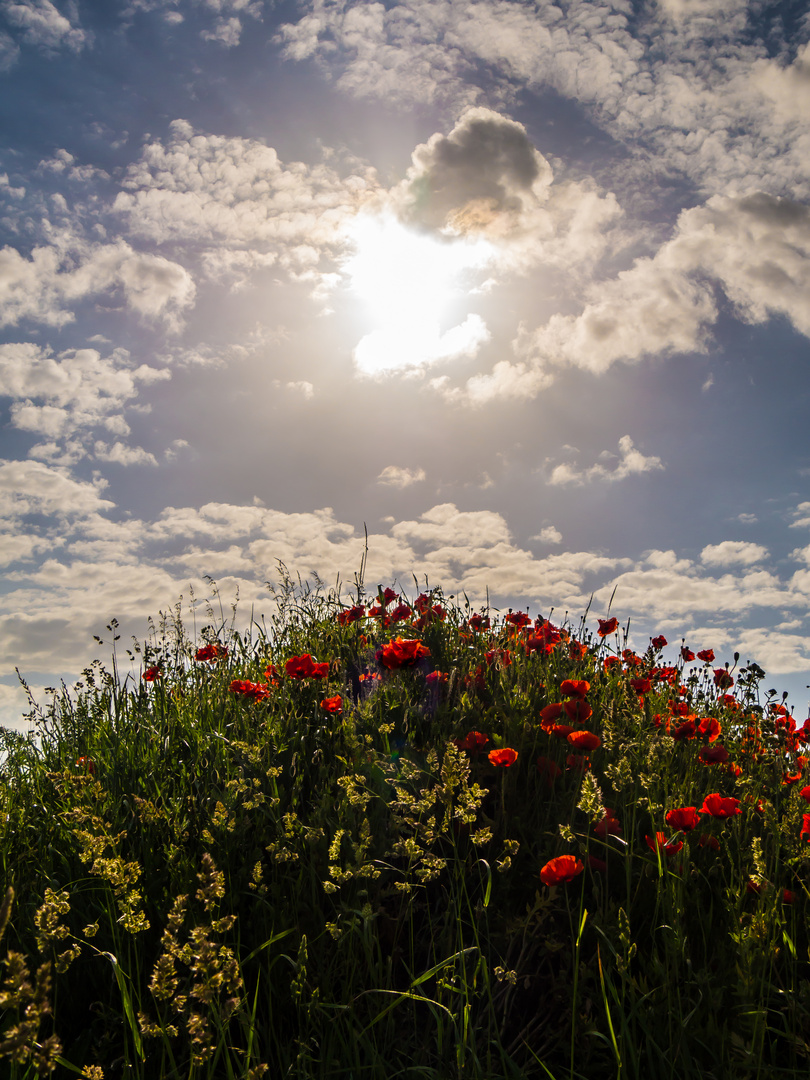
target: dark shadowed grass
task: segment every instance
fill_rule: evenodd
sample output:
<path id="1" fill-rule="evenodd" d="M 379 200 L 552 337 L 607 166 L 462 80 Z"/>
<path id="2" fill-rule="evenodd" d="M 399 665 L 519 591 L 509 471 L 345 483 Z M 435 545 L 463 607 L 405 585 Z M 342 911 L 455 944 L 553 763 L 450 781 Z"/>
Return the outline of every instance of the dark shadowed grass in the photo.
<path id="1" fill-rule="evenodd" d="M 667 668 L 658 638 L 641 657 L 628 651 L 619 626 L 555 625 L 517 613 L 490 620 L 431 591 L 410 602 L 392 591 L 342 602 L 338 594 L 283 579 L 273 622 L 240 635 L 222 616 L 189 637 L 176 611 L 141 649 L 137 683 L 95 664 L 72 691 L 54 692 L 29 738 L 3 730 L 0 818 L 4 889 L 0 1031 L 0 1071 L 12 1079 L 45 1075 L 151 1078 L 481 1078 L 735 1078 L 804 1077 L 810 1063 L 808 734 L 776 699 L 758 700 L 761 670 L 688 657 Z"/>

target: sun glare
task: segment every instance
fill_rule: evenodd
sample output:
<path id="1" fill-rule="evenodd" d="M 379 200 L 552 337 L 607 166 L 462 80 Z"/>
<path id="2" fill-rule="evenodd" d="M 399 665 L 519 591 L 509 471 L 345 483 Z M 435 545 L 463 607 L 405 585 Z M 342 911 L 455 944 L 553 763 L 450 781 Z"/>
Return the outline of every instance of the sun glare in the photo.
<path id="1" fill-rule="evenodd" d="M 490 335 L 480 315 L 468 314 L 463 322 L 442 331 L 452 304 L 464 296 L 469 287 L 464 280 L 472 270 L 484 268 L 491 257 L 490 244 L 479 239 L 472 241 L 463 238 L 443 240 L 406 227 L 393 217 L 366 216 L 358 217 L 353 231 L 356 253 L 347 260 L 344 267 L 354 292 L 364 300 L 373 329 L 359 342 L 354 352 L 355 363 L 360 371 L 368 375 L 419 367 L 457 356 L 473 356 Z"/>

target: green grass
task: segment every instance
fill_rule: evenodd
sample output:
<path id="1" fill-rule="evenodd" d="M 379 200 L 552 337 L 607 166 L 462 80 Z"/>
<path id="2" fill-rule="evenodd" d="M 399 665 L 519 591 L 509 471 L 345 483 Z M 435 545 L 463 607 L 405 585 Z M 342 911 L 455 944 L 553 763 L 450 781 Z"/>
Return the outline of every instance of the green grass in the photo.
<path id="1" fill-rule="evenodd" d="M 301 587 L 284 575 L 273 622 L 240 635 L 223 615 L 190 636 L 176 611 L 135 652 L 145 678 L 133 681 L 94 663 L 74 689 L 54 691 L 43 710 L 32 706 L 32 735 L 1 731 L 0 812 L 3 894 L 0 993 L 0 1074 L 13 1080 L 49 1075 L 84 1077 L 393 1080 L 552 1078 L 558 1080 L 806 1077 L 810 1064 L 809 845 L 807 737 L 775 698 L 759 701 L 760 668 L 724 665 L 695 660 L 664 667 L 658 641 L 639 657 L 627 652 L 621 628 L 600 637 L 583 620 L 556 628 L 509 615 L 477 628 L 471 610 L 434 590 L 392 619 L 349 609 L 383 600 Z M 713 793 L 739 812 L 723 818 L 703 811 L 695 828 L 679 832 L 665 818 L 676 807 L 714 808 Z M 554 885 L 548 863 L 565 854 L 577 873 Z M 291 677 L 286 661 L 308 654 L 319 664 L 304 678 Z M 590 751 L 573 746 L 561 724 L 599 737 Z M 507 765 L 490 751 L 517 751 Z M 703 760 L 724 746 L 727 761 Z"/>

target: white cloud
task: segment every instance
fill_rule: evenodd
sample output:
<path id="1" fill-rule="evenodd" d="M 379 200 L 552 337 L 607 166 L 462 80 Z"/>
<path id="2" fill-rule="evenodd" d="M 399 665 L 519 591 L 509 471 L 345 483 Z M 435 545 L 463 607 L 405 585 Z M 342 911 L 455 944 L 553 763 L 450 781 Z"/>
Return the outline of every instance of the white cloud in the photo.
<path id="1" fill-rule="evenodd" d="M 205 40 L 212 41 L 231 49 L 239 44 L 243 27 L 240 18 L 233 16 L 229 18 L 217 18 L 212 30 L 204 30 L 200 35 Z"/>
<path id="2" fill-rule="evenodd" d="M 22 40 L 27 44 L 37 45 L 46 49 L 57 49 L 63 46 L 77 53 L 83 48 L 92 44 L 93 35 L 71 22 L 70 18 L 61 13 L 50 0 L 3 0 L 0 10 L 5 16 L 9 24 L 22 32 Z"/>
<path id="3" fill-rule="evenodd" d="M 579 469 L 573 464 L 565 462 L 553 466 L 547 483 L 554 486 L 579 485 L 595 481 L 606 481 L 613 482 L 646 472 L 664 469 L 660 458 L 653 456 L 644 456 L 634 445 L 630 437 L 626 435 L 619 438 L 619 456 L 606 451 L 601 454 L 605 464 L 599 462 L 585 469 Z"/>
<path id="4" fill-rule="evenodd" d="M 410 486 L 415 483 L 424 481 L 426 477 L 425 471 L 421 468 L 415 469 L 411 469 L 404 467 L 389 465 L 382 470 L 377 479 L 379 483 L 400 488 L 404 488 Z"/>
<path id="5" fill-rule="evenodd" d="M 764 547 L 754 543 L 739 541 L 724 541 L 719 544 L 705 546 L 701 552 L 701 562 L 708 566 L 729 566 L 737 564 L 747 566 L 763 561 L 768 555 L 768 550 Z"/>
<path id="6" fill-rule="evenodd" d="M 794 513 L 795 519 L 790 525 L 791 528 L 804 527 L 810 526 L 810 501 L 805 501 L 799 503 Z"/>
<path id="7" fill-rule="evenodd" d="M 542 529 L 539 534 L 530 538 L 546 543 L 555 544 L 561 543 L 563 538 L 559 530 L 553 526 L 549 526 Z"/>
<path id="8" fill-rule="evenodd" d="M 51 467 L 43 463 L 30 461 L 7 461 L 0 461 L 0 517 L 12 520 L 32 514 L 42 514 L 59 519 L 75 517 L 82 518 L 112 508 L 115 504 L 102 498 L 100 492 L 106 487 L 106 482 L 100 479 L 90 482 L 74 480 L 66 469 Z"/>

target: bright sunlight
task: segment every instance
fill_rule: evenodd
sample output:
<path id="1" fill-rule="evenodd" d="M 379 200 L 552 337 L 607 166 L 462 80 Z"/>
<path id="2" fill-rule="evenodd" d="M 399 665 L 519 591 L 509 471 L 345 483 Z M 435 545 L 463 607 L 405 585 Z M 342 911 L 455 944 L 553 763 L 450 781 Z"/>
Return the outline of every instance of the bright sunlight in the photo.
<path id="1" fill-rule="evenodd" d="M 462 322 L 442 331 L 442 323 L 447 321 L 452 304 L 467 294 L 470 285 L 464 281 L 471 271 L 484 268 L 492 256 L 491 244 L 482 240 L 453 239 L 443 240 L 406 227 L 391 216 L 382 217 L 363 215 L 358 217 L 352 232 L 357 251 L 344 264 L 353 291 L 365 301 L 374 329 L 359 342 L 354 351 L 355 362 L 360 372 L 371 376 L 428 365 L 443 359 L 474 355 L 490 335 L 485 323 L 479 315 L 470 312 Z"/>

